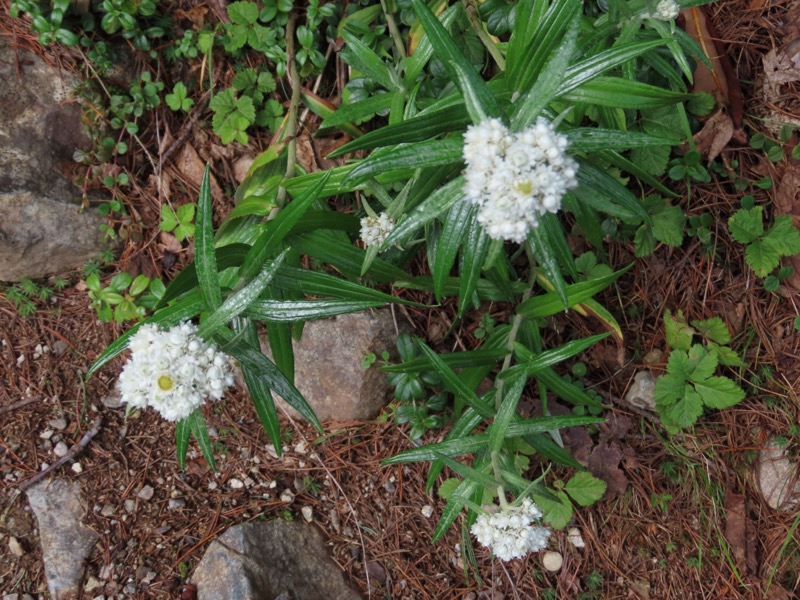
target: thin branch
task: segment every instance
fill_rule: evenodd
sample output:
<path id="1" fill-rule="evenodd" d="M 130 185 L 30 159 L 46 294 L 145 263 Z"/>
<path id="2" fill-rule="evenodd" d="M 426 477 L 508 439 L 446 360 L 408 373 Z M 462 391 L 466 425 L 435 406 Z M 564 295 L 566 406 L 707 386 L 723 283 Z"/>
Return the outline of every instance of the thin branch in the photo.
<path id="1" fill-rule="evenodd" d="M 101 418 L 97 417 L 94 421 L 91 428 L 84 435 L 79 442 L 73 445 L 64 456 L 61 457 L 49 467 L 30 478 L 20 483 L 19 488 L 21 491 L 25 491 L 29 488 L 45 478 L 64 464 L 75 457 L 83 451 L 92 439 L 99 433 L 101 426 Z"/>
<path id="2" fill-rule="evenodd" d="M 34 396 L 25 398 L 6 406 L 0 407 L 0 415 L 13 411 L 17 409 L 36 402 L 43 400 L 43 396 Z"/>

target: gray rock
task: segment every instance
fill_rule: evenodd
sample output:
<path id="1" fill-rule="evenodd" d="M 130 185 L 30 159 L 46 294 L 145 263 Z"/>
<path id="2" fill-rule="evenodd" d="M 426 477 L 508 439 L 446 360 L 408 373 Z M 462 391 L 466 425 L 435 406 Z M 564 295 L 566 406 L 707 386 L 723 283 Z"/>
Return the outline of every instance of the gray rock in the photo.
<path id="1" fill-rule="evenodd" d="M 656 406 L 654 398 L 654 390 L 656 379 L 649 370 L 643 370 L 635 374 L 634 381 L 624 399 L 630 404 L 641 409 L 656 413 Z"/>
<path id="2" fill-rule="evenodd" d="M 775 440 L 770 440 L 759 453 L 755 468 L 755 478 L 758 489 L 769 506 L 774 509 L 786 512 L 794 511 L 800 504 L 800 477 L 798 473 L 798 465 L 790 460 L 787 454 L 785 445 L 778 444 Z"/>
<path id="3" fill-rule="evenodd" d="M 386 374 L 374 366 L 364 370 L 361 365 L 363 357 L 370 352 L 379 355 L 386 350 L 395 357 L 396 331 L 390 311 L 380 310 L 338 316 L 332 319 L 317 320 L 306 323 L 301 340 L 294 343 L 295 369 L 295 385 L 311 406 L 320 421 L 341 420 L 367 420 L 375 417 L 391 398 L 391 389 Z M 294 418 L 300 416 L 277 395 L 276 404 L 285 407 Z M 266 354 L 271 356 L 264 341 L 262 347 Z"/>
<path id="4" fill-rule="evenodd" d="M 0 139 L 0 280 L 15 281 L 25 277 L 33 278 L 75 268 L 98 254 L 103 247 L 103 235 L 99 227 L 104 219 L 94 210 L 80 211 L 80 190 L 71 183 L 69 169 L 74 167 L 73 154 L 77 147 L 86 147 L 88 142 L 81 132 L 81 114 L 78 104 L 63 102 L 69 98 L 74 79 L 70 74 L 47 65 L 33 53 L 0 44 Z"/>
<path id="5" fill-rule="evenodd" d="M 38 521 L 47 584 L 50 595 L 57 600 L 69 600 L 79 597 L 79 585 L 84 572 L 84 563 L 98 537 L 94 531 L 81 523 L 86 511 L 86 504 L 81 497 L 79 484 L 61 479 L 41 481 L 27 490 L 28 500 Z"/>
<path id="6" fill-rule="evenodd" d="M 285 593 L 294 600 L 356 600 L 361 597 L 346 583 L 341 570 L 327 553 L 323 535 L 316 527 L 304 523 L 275 520 L 267 522 L 251 522 L 231 527 L 210 545 L 195 571 L 192 579 L 197 588 L 198 600 L 272 600 Z"/>

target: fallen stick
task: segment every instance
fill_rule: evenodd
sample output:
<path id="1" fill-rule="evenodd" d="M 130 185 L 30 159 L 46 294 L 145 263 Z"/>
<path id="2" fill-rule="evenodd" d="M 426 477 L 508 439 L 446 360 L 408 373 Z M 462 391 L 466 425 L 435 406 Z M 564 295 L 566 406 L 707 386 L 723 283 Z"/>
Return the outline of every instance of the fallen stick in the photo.
<path id="1" fill-rule="evenodd" d="M 91 428 L 84 435 L 81 440 L 72 446 L 65 455 L 61 457 L 55 462 L 44 470 L 40 472 L 19 484 L 19 489 L 24 492 L 29 488 L 45 478 L 64 464 L 82 452 L 93 438 L 99 433 L 101 426 L 101 418 L 99 417 L 94 420 Z"/>
<path id="2" fill-rule="evenodd" d="M 6 406 L 0 407 L 0 415 L 4 414 L 25 406 L 42 400 L 44 398 L 41 396 L 35 396 L 31 397 L 25 398 Z"/>

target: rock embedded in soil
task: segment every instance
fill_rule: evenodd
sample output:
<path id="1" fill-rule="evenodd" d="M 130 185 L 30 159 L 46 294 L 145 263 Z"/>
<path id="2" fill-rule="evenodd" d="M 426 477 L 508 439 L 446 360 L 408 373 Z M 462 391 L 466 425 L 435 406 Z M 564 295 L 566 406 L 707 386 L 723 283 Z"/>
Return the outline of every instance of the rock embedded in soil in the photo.
<path id="1" fill-rule="evenodd" d="M 780 444 L 775 440 L 770 440 L 759 453 L 755 469 L 755 478 L 758 489 L 769 506 L 774 509 L 787 512 L 795 510 L 800 504 L 800 479 L 798 475 L 798 465 L 790 460 L 786 450 L 786 446 Z"/>
<path id="2" fill-rule="evenodd" d="M 649 370 L 644 370 L 636 373 L 633 383 L 625 396 L 625 401 L 635 407 L 655 413 L 656 411 L 656 406 L 654 398 L 654 391 L 656 380 Z"/>
<path id="3" fill-rule="evenodd" d="M 100 253 L 105 246 L 103 232 L 99 229 L 104 220 L 95 209 L 82 210 L 80 203 L 82 192 L 71 183 L 69 169 L 74 167 L 73 154 L 78 147 L 88 147 L 89 142 L 82 132 L 81 111 L 77 103 L 67 102 L 75 79 L 67 72 L 51 67 L 34 54 L 20 48 L 14 48 L 0 40 L 0 193 L 0 281 L 17 281 L 26 277 L 33 278 L 74 269 Z"/>
<path id="4" fill-rule="evenodd" d="M 372 353 L 378 356 L 385 351 L 395 356 L 396 332 L 393 317 L 388 309 L 337 316 L 332 319 L 317 320 L 306 323 L 301 340 L 294 343 L 295 373 L 295 385 L 313 409 L 320 421 L 344 420 L 367 420 L 376 417 L 391 397 L 391 389 L 386 375 L 375 366 L 364 369 L 361 363 L 365 355 Z M 295 418 L 301 416 L 276 395 L 276 404 L 284 408 Z M 266 342 L 262 340 L 262 348 L 267 355 L 271 356 Z"/>
<path id="5" fill-rule="evenodd" d="M 244 523 L 230 528 L 211 544 L 192 575 L 192 582 L 197 586 L 197 600 L 248 600 L 273 599 L 284 593 L 294 599 L 356 600 L 361 597 L 346 583 L 341 570 L 327 553 L 324 536 L 315 526 L 300 522 L 278 521 Z"/>
<path id="6" fill-rule="evenodd" d="M 98 537 L 96 533 L 81 522 L 86 513 L 86 503 L 81 497 L 79 484 L 61 479 L 44 480 L 30 488 L 26 492 L 31 507 L 38 520 L 47 586 L 51 597 L 60 600 L 69 600 L 79 598 L 79 587 L 84 571 L 84 563 Z"/>

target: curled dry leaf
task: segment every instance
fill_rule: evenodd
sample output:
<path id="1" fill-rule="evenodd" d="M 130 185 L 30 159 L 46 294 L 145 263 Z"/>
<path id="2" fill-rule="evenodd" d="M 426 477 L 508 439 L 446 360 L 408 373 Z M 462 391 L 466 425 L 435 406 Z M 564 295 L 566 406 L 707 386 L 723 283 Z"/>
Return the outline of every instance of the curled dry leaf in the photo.
<path id="1" fill-rule="evenodd" d="M 181 149 L 176 160 L 176 165 L 185 179 L 199 190 L 205 168 L 205 163 L 203 162 L 192 144 L 186 143 Z M 216 201 L 222 198 L 222 191 L 215 177 L 212 172 L 210 179 L 212 196 Z"/>
<path id="2" fill-rule="evenodd" d="M 800 164 L 788 164 L 777 185 L 774 197 L 775 213 L 791 215 L 794 226 L 800 228 Z M 792 267 L 794 272 L 784 283 L 795 290 L 800 291 L 800 255 L 784 258 L 784 262 Z"/>

